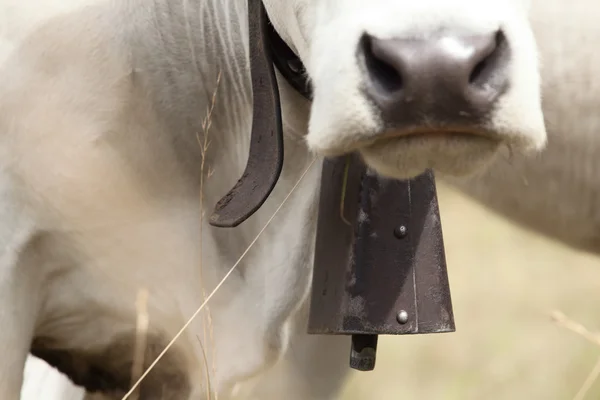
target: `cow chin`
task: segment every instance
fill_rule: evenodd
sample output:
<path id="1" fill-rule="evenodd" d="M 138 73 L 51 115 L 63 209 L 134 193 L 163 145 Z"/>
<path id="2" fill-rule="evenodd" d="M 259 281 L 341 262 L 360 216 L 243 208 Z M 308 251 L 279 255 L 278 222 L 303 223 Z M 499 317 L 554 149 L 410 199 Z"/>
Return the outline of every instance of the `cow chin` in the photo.
<path id="1" fill-rule="evenodd" d="M 363 147 L 358 150 L 366 164 L 382 176 L 398 179 L 407 179 L 412 178 L 422 173 L 427 169 L 432 169 L 436 174 L 444 176 L 464 177 L 487 167 L 496 157 L 503 145 L 501 141 L 471 134 L 455 133 L 428 133 L 380 140 L 370 145 Z"/>

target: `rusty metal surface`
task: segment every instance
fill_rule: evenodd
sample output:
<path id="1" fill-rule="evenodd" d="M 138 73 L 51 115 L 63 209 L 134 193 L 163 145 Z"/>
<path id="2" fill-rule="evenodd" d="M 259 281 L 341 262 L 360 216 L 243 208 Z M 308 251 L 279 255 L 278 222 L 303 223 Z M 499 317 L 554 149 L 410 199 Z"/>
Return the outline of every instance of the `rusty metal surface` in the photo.
<path id="1" fill-rule="evenodd" d="M 313 334 L 405 334 L 451 332 L 455 330 L 435 185 L 433 174 L 429 171 L 410 181 L 384 179 L 368 172 L 357 156 L 351 156 L 344 202 L 345 218 L 353 223 L 349 226 L 340 215 L 345 158 L 324 160 L 311 303 L 308 331 Z"/>
<path id="2" fill-rule="evenodd" d="M 247 219 L 262 206 L 274 188 L 279 178 L 283 165 L 283 136 L 279 93 L 272 60 L 271 48 L 268 42 L 269 24 L 268 18 L 261 0 L 248 0 L 249 34 L 251 80 L 253 97 L 253 115 L 249 156 L 244 173 L 234 186 L 216 205 L 213 213 L 209 219 L 211 225 L 219 227 L 235 227 Z"/>

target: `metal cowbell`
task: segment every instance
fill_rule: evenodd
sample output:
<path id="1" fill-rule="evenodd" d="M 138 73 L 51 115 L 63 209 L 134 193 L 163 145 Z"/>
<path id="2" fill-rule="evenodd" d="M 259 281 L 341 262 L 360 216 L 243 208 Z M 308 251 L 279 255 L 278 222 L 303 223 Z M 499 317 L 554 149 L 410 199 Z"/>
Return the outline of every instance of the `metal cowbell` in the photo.
<path id="1" fill-rule="evenodd" d="M 357 155 L 326 160 L 323 165 L 308 332 L 312 334 L 352 335 L 350 366 L 360 370 L 373 370 L 375 363 L 377 335 L 393 335 L 453 332 L 455 328 L 434 176 L 430 170 L 411 180 L 397 180 L 382 178 L 367 168 Z"/>

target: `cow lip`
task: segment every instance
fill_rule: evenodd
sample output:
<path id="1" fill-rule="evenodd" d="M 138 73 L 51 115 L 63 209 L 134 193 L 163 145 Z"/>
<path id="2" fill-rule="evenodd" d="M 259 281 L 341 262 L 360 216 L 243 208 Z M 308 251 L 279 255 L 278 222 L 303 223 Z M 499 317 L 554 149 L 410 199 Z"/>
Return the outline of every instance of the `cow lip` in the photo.
<path id="1" fill-rule="evenodd" d="M 426 128 L 420 128 L 397 130 L 389 130 L 379 134 L 369 140 L 360 141 L 360 143 L 355 143 L 355 148 L 373 148 L 383 146 L 397 142 L 429 139 L 436 140 L 486 141 L 495 142 L 501 142 L 501 137 L 496 133 L 481 129 L 467 128 L 436 128 L 428 127 Z"/>
<path id="2" fill-rule="evenodd" d="M 404 130 L 392 129 L 388 130 L 371 137 L 357 140 L 350 145 L 343 148 L 321 149 L 323 155 L 329 157 L 342 155 L 368 148 L 375 148 L 386 145 L 404 141 L 423 140 L 429 138 L 435 140 L 446 140 L 479 141 L 502 142 L 498 134 L 483 129 L 467 128 L 446 128 L 422 127 L 424 128 L 402 129 Z"/>
<path id="3" fill-rule="evenodd" d="M 487 130 L 481 129 L 461 127 L 442 128 L 428 127 L 420 127 L 418 128 L 414 128 L 398 130 L 399 129 L 388 130 L 376 138 L 373 143 L 398 139 L 411 138 L 425 138 L 429 137 L 436 138 L 442 138 L 446 137 L 451 138 L 476 139 L 486 139 L 494 141 L 500 141 L 498 135 Z"/>

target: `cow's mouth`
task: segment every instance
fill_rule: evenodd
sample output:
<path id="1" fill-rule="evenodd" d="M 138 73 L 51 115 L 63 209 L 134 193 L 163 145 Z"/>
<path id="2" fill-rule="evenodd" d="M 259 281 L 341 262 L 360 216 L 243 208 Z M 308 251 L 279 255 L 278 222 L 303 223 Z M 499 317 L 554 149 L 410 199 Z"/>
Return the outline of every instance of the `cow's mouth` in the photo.
<path id="1" fill-rule="evenodd" d="M 459 148 L 462 156 L 467 156 L 473 152 L 487 151 L 501 147 L 506 138 L 499 133 L 481 128 L 460 127 L 456 128 L 415 127 L 410 129 L 391 129 L 364 137 L 359 137 L 342 145 L 312 149 L 326 157 L 336 157 L 355 152 L 375 154 L 382 152 L 388 153 L 396 152 L 398 156 L 407 156 L 406 152 L 427 151 L 427 157 L 445 157 L 451 148 L 456 152 Z"/>
<path id="2" fill-rule="evenodd" d="M 362 148 L 380 148 L 384 146 L 391 146 L 395 145 L 400 146 L 404 144 L 421 144 L 425 145 L 429 143 L 433 146 L 439 146 L 445 143 L 449 144 L 458 143 L 464 146 L 473 145 L 475 149 L 479 146 L 483 144 L 487 146 L 496 146 L 501 145 L 502 141 L 497 134 L 487 131 L 470 129 L 466 130 L 456 130 L 452 129 L 434 130 L 430 128 L 417 129 L 402 131 L 393 131 L 382 135 Z"/>
<path id="3" fill-rule="evenodd" d="M 502 142 L 500 135 L 488 130 L 472 128 L 442 128 L 438 129 L 429 127 L 420 127 L 416 128 L 399 130 L 398 129 L 388 130 L 372 138 L 356 141 L 352 146 L 353 150 L 369 149 L 373 150 L 380 147 L 408 144 L 425 144 L 429 142 L 433 145 L 441 145 L 444 143 L 460 143 L 467 146 L 470 142 L 476 146 L 483 144 L 488 146 L 493 145 L 500 145 Z"/>
<path id="4" fill-rule="evenodd" d="M 502 141 L 498 134 L 487 131 L 470 129 L 464 130 L 445 129 L 435 130 L 428 128 L 391 132 L 381 135 L 370 143 L 361 146 L 360 151 L 376 152 L 385 150 L 387 153 L 392 149 L 396 149 L 400 157 L 405 150 L 428 149 L 439 157 L 444 157 L 444 155 L 451 147 L 455 150 L 459 149 L 464 156 L 471 152 L 480 152 L 484 149 L 489 150 L 498 148 L 502 145 Z"/>
<path id="5" fill-rule="evenodd" d="M 425 140 L 430 139 L 434 140 L 438 139 L 459 140 L 479 140 L 484 139 L 499 142 L 499 135 L 489 131 L 488 130 L 464 127 L 456 128 L 443 128 L 421 127 L 399 130 L 389 130 L 380 135 L 373 143 L 379 143 L 385 141 L 394 141 L 400 139 L 420 139 Z"/>
<path id="6" fill-rule="evenodd" d="M 389 133 L 385 135 L 381 135 L 368 145 L 363 146 L 358 150 L 368 165 L 384 176 L 400 179 L 406 179 L 417 175 L 426 169 L 431 169 L 442 174 L 456 176 L 463 176 L 468 175 L 483 167 L 495 158 L 503 143 L 501 136 L 489 132 L 476 130 L 440 130 L 420 129 L 416 130 Z"/>

